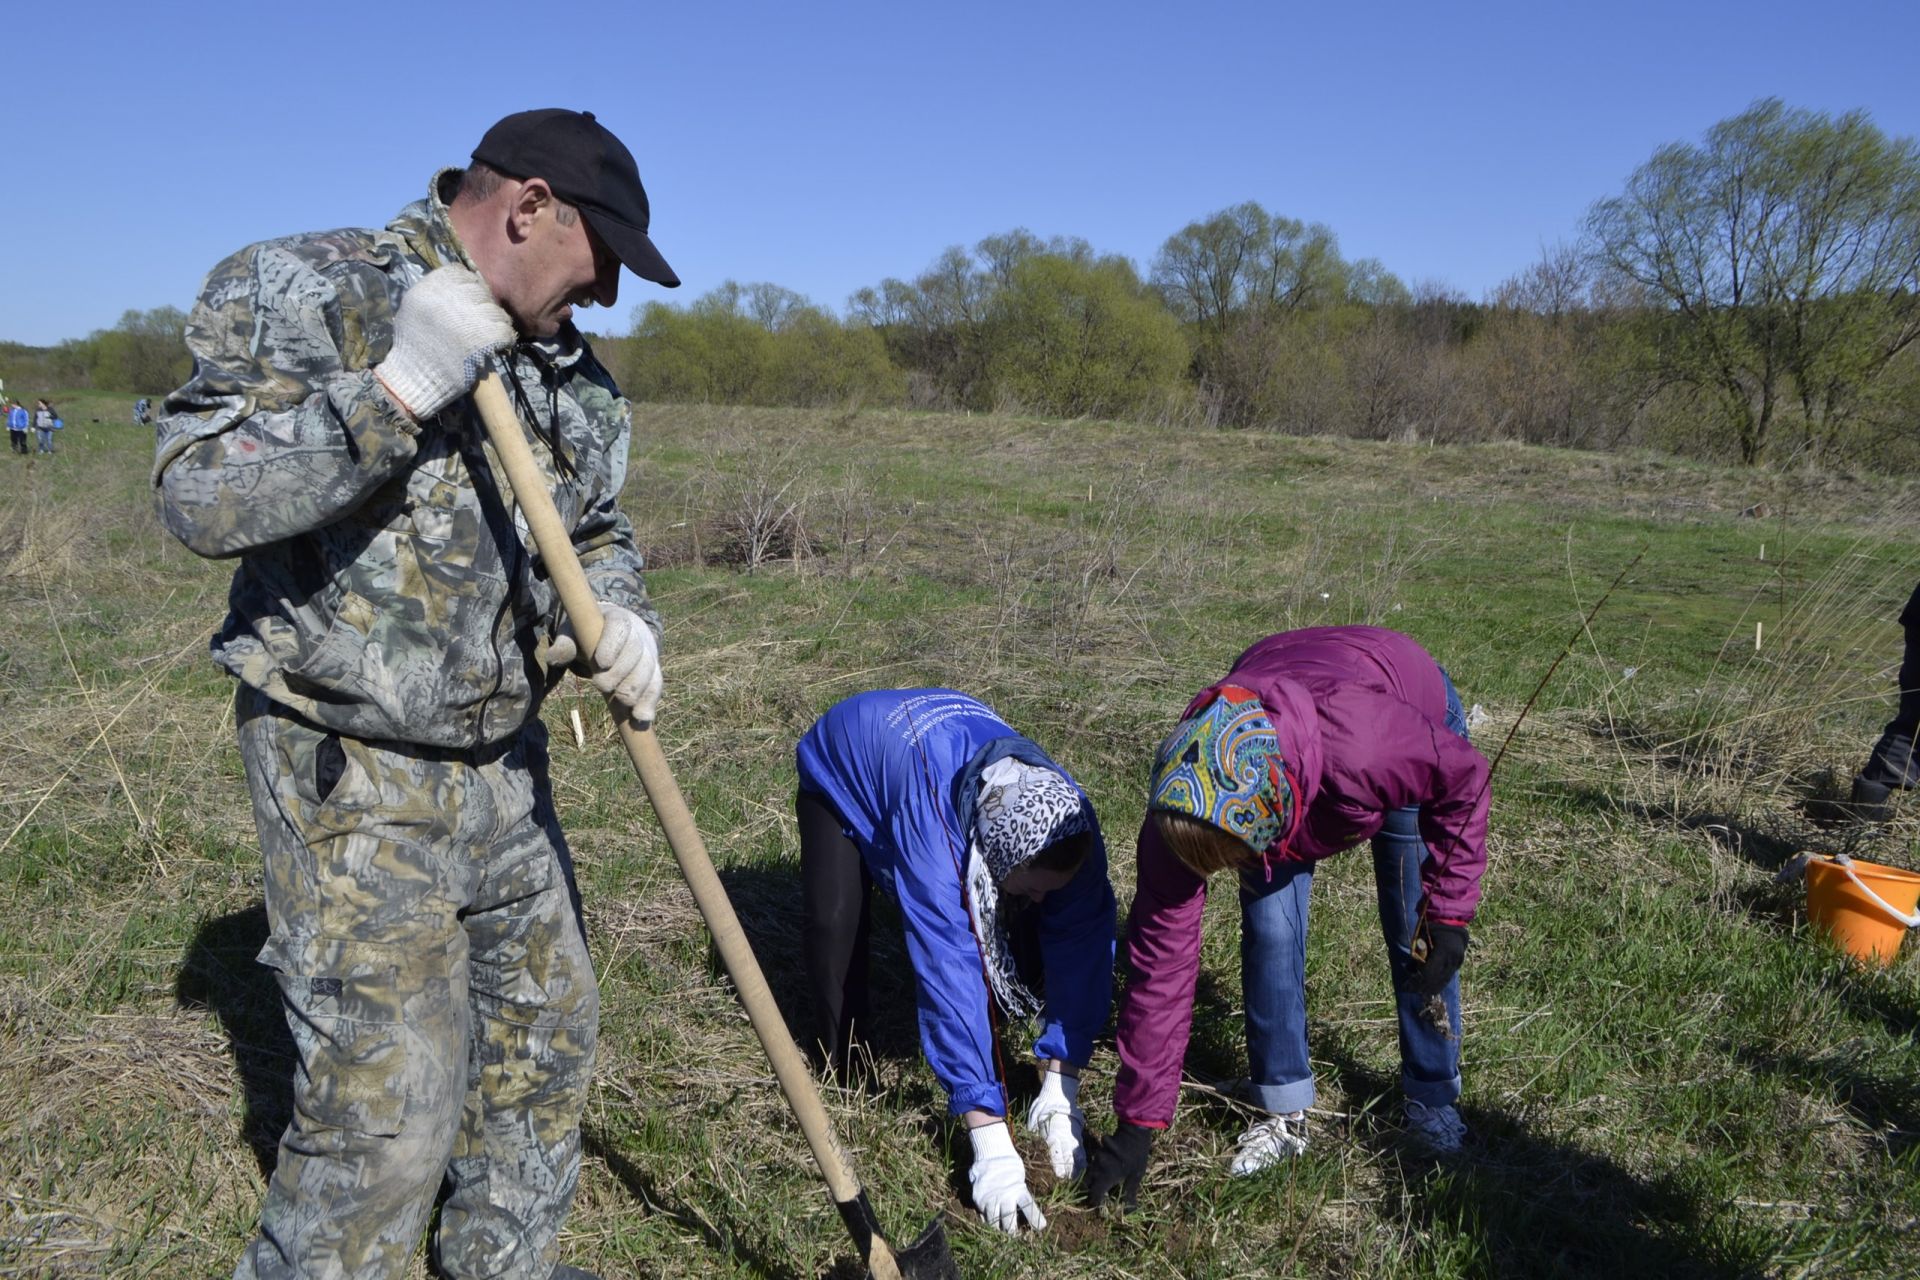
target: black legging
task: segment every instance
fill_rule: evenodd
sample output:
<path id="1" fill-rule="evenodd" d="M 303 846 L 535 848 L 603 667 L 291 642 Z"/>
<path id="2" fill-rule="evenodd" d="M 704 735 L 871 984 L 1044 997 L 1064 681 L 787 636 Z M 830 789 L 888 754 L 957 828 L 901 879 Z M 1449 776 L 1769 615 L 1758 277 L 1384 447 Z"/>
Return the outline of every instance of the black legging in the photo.
<path id="1" fill-rule="evenodd" d="M 815 1039 L 822 1057 L 837 1076 L 846 1073 L 856 1034 L 865 1034 L 869 1009 L 869 970 L 872 880 L 857 846 L 847 836 L 840 818 L 823 796 L 801 789 L 796 796 L 803 898 L 802 950 L 815 1016 Z M 1002 919 L 1020 978 L 1034 994 L 1044 994 L 1044 969 L 1039 927 L 1040 912 L 1017 900 L 1001 900 Z"/>
<path id="2" fill-rule="evenodd" d="M 840 818 L 821 796 L 802 790 L 796 796 L 803 897 L 803 958 L 814 1007 L 816 1044 L 836 1075 L 846 1071 L 856 1029 L 865 1029 L 869 1005 L 869 952 L 872 881 L 858 849 L 845 833 Z"/>

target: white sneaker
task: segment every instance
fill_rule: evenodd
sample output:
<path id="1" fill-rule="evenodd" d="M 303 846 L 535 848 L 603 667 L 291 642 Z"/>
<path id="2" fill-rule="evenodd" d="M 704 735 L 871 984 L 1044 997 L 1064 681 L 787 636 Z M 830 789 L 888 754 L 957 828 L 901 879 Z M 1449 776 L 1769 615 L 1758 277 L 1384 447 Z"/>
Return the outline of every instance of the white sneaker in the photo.
<path id="1" fill-rule="evenodd" d="M 1467 1133 L 1466 1126 L 1453 1105 L 1430 1106 L 1410 1101 L 1403 1104 L 1407 1133 L 1414 1146 L 1431 1155 L 1447 1155 L 1459 1152 Z"/>
<path id="2" fill-rule="evenodd" d="M 1274 1115 L 1247 1128 L 1237 1140 L 1237 1150 L 1230 1166 L 1230 1173 L 1236 1177 L 1250 1176 L 1280 1162 L 1302 1155 L 1308 1148 L 1305 1113 L 1299 1112 Z"/>

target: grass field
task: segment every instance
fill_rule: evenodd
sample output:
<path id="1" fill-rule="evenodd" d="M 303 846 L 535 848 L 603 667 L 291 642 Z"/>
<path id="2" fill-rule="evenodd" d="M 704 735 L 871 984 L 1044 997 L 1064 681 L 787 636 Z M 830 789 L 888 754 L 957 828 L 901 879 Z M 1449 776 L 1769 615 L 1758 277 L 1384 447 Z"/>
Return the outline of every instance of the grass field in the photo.
<path id="1" fill-rule="evenodd" d="M 1490 867 L 1464 980 L 1467 1158 L 1437 1166 L 1398 1143 L 1392 1011 L 1366 856 L 1333 859 L 1317 878 L 1308 1002 L 1322 1094 L 1307 1157 L 1247 1181 L 1223 1174 L 1242 1116 L 1208 1086 L 1241 1073 L 1235 903 L 1216 893 L 1181 1117 L 1159 1146 L 1139 1213 L 1096 1216 L 1050 1180 L 1042 1147 L 1020 1135 L 1052 1228 L 1012 1242 L 980 1228 L 963 1200 L 965 1144 L 917 1052 L 897 927 L 882 914 L 878 1091 L 826 1095 L 887 1228 L 898 1239 L 941 1212 L 968 1276 L 1915 1275 L 1920 1207 L 1920 960 L 1859 973 L 1808 934 L 1800 889 L 1772 877 L 1791 852 L 1845 843 L 1810 820 L 1807 803 L 1841 794 L 1889 711 L 1900 605 L 1920 571 L 1920 509 L 1913 486 L 1866 476 L 1746 474 L 1660 459 L 1487 446 L 1449 449 L 980 417 L 640 408 L 628 495 L 667 628 L 662 740 L 788 1016 L 803 1027 L 791 748 L 815 714 L 863 687 L 948 683 L 982 696 L 1074 771 L 1104 815 L 1123 912 L 1151 743 L 1251 639 L 1289 626 L 1366 621 L 1407 630 L 1439 656 L 1481 716 L 1474 732 L 1490 757 L 1569 637 L 1573 649 L 1517 734 L 1495 780 Z M 0 457 L 0 1225 L 0 1275 L 224 1275 L 250 1232 L 287 1101 L 290 1044 L 255 952 L 266 934 L 258 864 L 222 676 L 204 650 L 223 609 L 229 566 L 198 560 L 160 533 L 147 484 L 151 438 L 126 424 L 125 398 L 72 396 L 55 458 Z M 550 704 L 558 804 L 576 852 L 605 1003 L 601 1063 L 587 1121 L 588 1160 L 565 1257 L 613 1276 L 853 1276 L 851 1252 L 595 695 L 571 682 Z M 1852 851 L 1913 867 L 1920 824 L 1911 807 Z M 1110 1128 L 1111 1040 L 1098 1047 L 1081 1097 L 1098 1130 Z M 1580 620 L 1625 565 L 1645 553 L 1589 627 Z"/>

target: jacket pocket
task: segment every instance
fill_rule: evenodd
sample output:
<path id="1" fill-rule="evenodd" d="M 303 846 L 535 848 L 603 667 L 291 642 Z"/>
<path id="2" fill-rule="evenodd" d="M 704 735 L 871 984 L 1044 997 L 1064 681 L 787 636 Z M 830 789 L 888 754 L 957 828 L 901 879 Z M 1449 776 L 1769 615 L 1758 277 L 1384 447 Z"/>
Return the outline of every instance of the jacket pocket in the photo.
<path id="1" fill-rule="evenodd" d="M 331 798 L 344 773 L 346 761 L 339 734 L 329 733 L 321 739 L 315 750 L 313 765 L 314 781 L 314 793 L 318 803 L 324 804 Z"/>
<path id="2" fill-rule="evenodd" d="M 285 674 L 297 689 L 301 683 L 325 690 L 350 691 L 351 679 L 357 672 L 369 637 L 375 626 L 377 612 L 371 601 L 351 590 L 343 593 L 326 631 L 308 653 L 297 662 L 286 667 Z"/>
<path id="3" fill-rule="evenodd" d="M 458 489 L 449 480 L 434 475 L 423 468 L 415 471 L 408 478 L 405 510 L 415 536 L 437 541 L 454 539 L 461 523 L 463 510 Z"/>

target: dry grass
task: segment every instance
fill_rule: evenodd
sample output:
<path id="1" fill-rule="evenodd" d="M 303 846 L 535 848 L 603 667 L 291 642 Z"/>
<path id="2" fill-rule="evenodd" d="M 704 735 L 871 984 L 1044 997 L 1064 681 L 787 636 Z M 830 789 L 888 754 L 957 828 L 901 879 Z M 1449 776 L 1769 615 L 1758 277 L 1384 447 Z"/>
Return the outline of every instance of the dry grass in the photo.
<path id="1" fill-rule="evenodd" d="M 783 1006 L 800 1021 L 791 744 L 825 705 L 862 687 L 947 682 L 982 694 L 1073 768 L 1104 813 L 1120 902 L 1128 902 L 1143 744 L 1251 638 L 1285 626 L 1368 620 L 1409 630 L 1442 656 L 1497 742 L 1597 591 L 1642 543 L 1653 547 L 1644 569 L 1598 617 L 1521 731 L 1496 785 L 1492 864 L 1468 973 L 1467 1116 L 1483 1139 L 1470 1164 L 1435 1169 L 1403 1153 L 1394 1114 L 1394 1036 L 1365 857 L 1333 859 L 1317 877 L 1309 1001 L 1321 1091 L 1310 1158 L 1250 1183 L 1220 1174 L 1244 1114 L 1212 1087 L 1240 1072 L 1234 902 L 1216 894 L 1181 1122 L 1159 1146 L 1143 1211 L 1123 1220 L 1091 1213 L 1037 1172 L 1053 1228 L 1037 1241 L 1003 1242 L 974 1225 L 938 1089 L 916 1053 L 904 959 L 882 912 L 880 972 L 890 1041 L 868 1090 L 829 1090 L 829 1108 L 895 1237 L 943 1213 L 970 1275 L 1107 1276 L 1883 1273 L 1917 1223 L 1919 965 L 1851 975 L 1809 945 L 1771 867 L 1784 850 L 1835 837 L 1806 808 L 1858 764 L 1884 711 L 1893 627 L 1920 534 L 1905 488 L 1868 477 L 1769 477 L 1672 463 L 1486 446 L 1449 450 L 979 417 L 644 409 L 629 500 L 668 625 L 664 744 Z M 69 430 L 68 452 L 1 488 L 0 739 L 0 873 L 12 910 L 0 937 L 0 1275 L 196 1276 L 224 1272 L 248 1235 L 285 1102 L 284 1030 L 257 966 L 259 873 L 221 678 L 200 650 L 221 609 L 227 568 L 194 560 L 161 537 L 146 501 L 142 450 L 110 429 Z M 557 799 L 576 852 L 605 999 L 602 1061 L 588 1115 L 588 1167 L 566 1240 L 568 1256 L 614 1275 L 848 1275 L 846 1244 L 599 705 L 572 685 L 553 699 Z M 1082 1099 L 1104 1129 L 1114 1057 L 1103 1043 Z M 727 550 L 754 511 L 776 536 L 755 560 Z M 1920 830 L 1908 816 L 1870 847 L 1897 861 Z M 1755 523 L 1733 513 L 1763 499 L 1790 517 Z"/>

